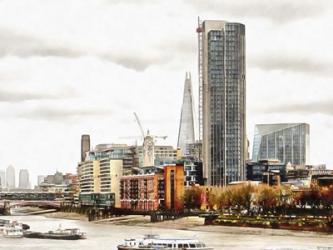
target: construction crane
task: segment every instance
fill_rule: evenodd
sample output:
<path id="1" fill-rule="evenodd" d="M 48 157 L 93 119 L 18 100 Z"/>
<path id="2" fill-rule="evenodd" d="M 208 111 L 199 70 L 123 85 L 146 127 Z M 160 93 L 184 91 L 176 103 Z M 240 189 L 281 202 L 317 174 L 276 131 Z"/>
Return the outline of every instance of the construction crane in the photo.
<path id="1" fill-rule="evenodd" d="M 148 135 L 153 137 L 155 139 L 162 139 L 164 140 L 168 137 L 166 136 L 158 136 L 150 135 L 149 130 L 147 130 L 147 134 L 145 134 L 145 133 L 139 118 L 137 114 L 135 113 L 137 112 L 133 112 L 137 123 L 138 124 L 142 135 L 142 136 L 143 141 L 147 135 L 148 137 Z"/>
<path id="2" fill-rule="evenodd" d="M 143 141 L 145 137 L 145 134 L 143 128 L 139 119 L 138 115 L 134 112 L 134 115 L 136 119 L 136 122 L 138 123 L 142 136 Z"/>

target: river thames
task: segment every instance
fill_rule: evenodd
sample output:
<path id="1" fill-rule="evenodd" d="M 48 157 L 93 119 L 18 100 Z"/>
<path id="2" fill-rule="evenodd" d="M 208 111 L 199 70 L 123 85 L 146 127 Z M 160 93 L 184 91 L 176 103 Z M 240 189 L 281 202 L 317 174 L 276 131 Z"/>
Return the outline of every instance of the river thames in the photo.
<path id="1" fill-rule="evenodd" d="M 279 230 L 214 226 L 197 226 L 186 228 L 182 230 L 163 227 L 163 224 L 149 224 L 149 226 L 117 225 L 109 223 L 101 224 L 97 224 L 85 221 L 48 218 L 41 216 L 14 216 L 8 217 L 2 216 L 0 218 L 14 220 L 30 225 L 32 231 L 40 231 L 44 232 L 57 229 L 60 225 L 64 228 L 78 228 L 87 233 L 87 239 L 74 241 L 36 239 L 11 239 L 0 237 L 0 249 L 11 250 L 23 250 L 27 249 L 40 250 L 62 250 L 66 249 L 89 250 L 116 250 L 118 245 L 126 238 L 140 238 L 146 234 L 158 234 L 162 237 L 189 238 L 195 238 L 199 239 L 216 250 L 236 250 L 254 249 L 259 250 L 263 249 L 298 250 L 333 250 L 333 234 Z M 168 222 L 175 223 L 178 221 Z"/>

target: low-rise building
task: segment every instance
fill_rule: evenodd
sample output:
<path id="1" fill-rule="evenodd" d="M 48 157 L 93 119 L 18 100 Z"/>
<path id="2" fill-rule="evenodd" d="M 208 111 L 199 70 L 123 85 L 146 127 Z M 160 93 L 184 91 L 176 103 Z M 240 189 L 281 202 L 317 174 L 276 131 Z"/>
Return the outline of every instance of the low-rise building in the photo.
<path id="1" fill-rule="evenodd" d="M 201 161 L 185 161 L 184 164 L 184 185 L 187 187 L 195 185 L 204 185 L 203 172 L 203 165 Z"/>
<path id="2" fill-rule="evenodd" d="M 281 181 L 282 182 L 288 181 L 287 180 L 286 168 L 286 164 L 279 162 L 279 160 L 273 159 L 270 159 L 266 160 L 261 160 L 257 162 L 248 162 L 246 165 L 246 172 L 247 180 L 252 181 L 258 181 L 269 184 L 270 185 L 279 185 Z"/>
<path id="3" fill-rule="evenodd" d="M 139 211 L 151 211 L 160 209 L 177 210 L 183 210 L 184 178 L 184 166 L 182 165 L 169 164 L 159 168 L 152 169 L 144 174 L 138 175 L 121 176 L 120 187 L 120 194 L 121 206 L 122 208 L 131 209 Z"/>
<path id="4" fill-rule="evenodd" d="M 154 154 L 154 165 L 157 166 L 167 164 L 173 164 L 177 161 L 178 157 L 178 151 L 171 146 L 155 145 L 153 150 Z M 144 166 L 143 161 L 143 146 L 137 146 L 137 154 L 139 157 L 139 167 L 141 168 Z"/>

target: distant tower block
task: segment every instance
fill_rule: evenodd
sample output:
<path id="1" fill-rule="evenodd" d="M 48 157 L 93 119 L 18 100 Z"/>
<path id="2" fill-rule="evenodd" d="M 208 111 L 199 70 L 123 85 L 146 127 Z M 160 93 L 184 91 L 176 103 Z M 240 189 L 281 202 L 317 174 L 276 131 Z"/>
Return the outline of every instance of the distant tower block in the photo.
<path id="1" fill-rule="evenodd" d="M 81 140 L 81 162 L 85 161 L 86 153 L 89 152 L 90 148 L 90 136 L 88 135 L 82 135 Z"/>
<path id="2" fill-rule="evenodd" d="M 29 173 L 27 169 L 21 169 L 19 172 L 19 188 L 22 189 L 28 189 L 30 188 Z"/>
<path id="3" fill-rule="evenodd" d="M 189 72 L 187 72 L 186 75 L 184 87 L 183 100 L 181 112 L 179 131 L 177 147 L 181 149 L 181 153 L 183 157 L 184 156 L 188 155 L 188 144 L 194 143 L 195 141 L 194 121 L 193 96 L 192 89 L 191 76 Z"/>
<path id="4" fill-rule="evenodd" d="M 8 189 L 12 189 L 16 187 L 15 182 L 15 168 L 11 165 L 7 167 L 6 172 L 6 186 Z"/>

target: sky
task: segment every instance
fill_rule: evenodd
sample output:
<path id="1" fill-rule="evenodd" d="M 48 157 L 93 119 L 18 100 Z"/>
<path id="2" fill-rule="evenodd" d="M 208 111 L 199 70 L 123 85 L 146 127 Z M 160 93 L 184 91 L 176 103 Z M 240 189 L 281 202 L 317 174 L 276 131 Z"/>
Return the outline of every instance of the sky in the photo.
<path id="1" fill-rule="evenodd" d="M 247 102 L 247 132 L 251 143 L 253 139 L 254 125 L 260 123 L 303 122 L 310 123 L 310 159 L 312 164 L 326 163 L 328 167 L 333 168 L 332 150 L 330 146 L 333 139 L 333 87 L 332 83 L 333 75 L 333 2 L 329 0 L 189 0 L 44 0 L 0 0 L 0 169 L 4 169 L 11 163 L 18 170 L 24 167 L 30 171 L 32 185 L 37 182 L 37 175 L 53 174 L 56 170 L 64 172 L 75 172 L 80 156 L 80 139 L 82 134 L 90 134 L 92 145 L 103 143 L 135 143 L 135 139 L 123 138 L 140 136 L 140 131 L 132 112 L 137 113 L 145 130 L 150 130 L 151 134 L 162 136 L 167 135 L 167 140 L 157 142 L 176 146 L 185 75 L 186 71 L 191 71 L 195 97 L 197 101 L 197 38 L 196 29 L 198 15 L 203 20 L 224 20 L 246 24 Z"/>

